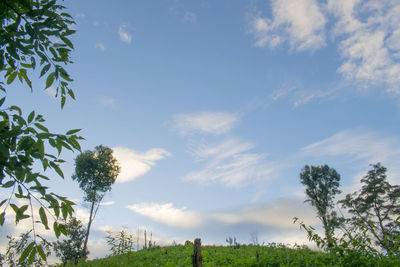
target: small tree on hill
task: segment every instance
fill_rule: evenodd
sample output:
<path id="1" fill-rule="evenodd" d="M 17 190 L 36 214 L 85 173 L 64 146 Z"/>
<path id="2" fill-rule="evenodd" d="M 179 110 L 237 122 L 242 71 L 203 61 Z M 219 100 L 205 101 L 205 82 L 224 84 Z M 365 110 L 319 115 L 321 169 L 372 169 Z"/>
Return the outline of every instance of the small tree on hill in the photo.
<path id="1" fill-rule="evenodd" d="M 327 165 L 317 166 L 310 166 L 306 165 L 300 174 L 301 183 L 306 186 L 306 194 L 308 198 L 305 202 L 309 202 L 317 209 L 317 216 L 323 224 L 326 239 L 330 239 L 334 233 L 334 229 L 338 226 L 339 222 L 335 211 L 333 211 L 335 194 L 342 192 L 338 189 L 340 180 L 340 176 L 335 169 L 331 168 Z"/>
<path id="2" fill-rule="evenodd" d="M 109 148 L 102 145 L 95 147 L 94 151 L 89 150 L 82 153 L 75 159 L 75 174 L 71 177 L 78 182 L 80 187 L 85 193 L 85 201 L 91 204 L 89 220 L 84 245 L 84 251 L 87 251 L 87 244 L 91 225 L 94 219 L 100 204 L 106 192 L 111 190 L 111 186 L 115 181 L 120 171 L 120 167 L 117 161 L 113 156 L 113 151 Z"/>
<path id="3" fill-rule="evenodd" d="M 375 239 L 377 245 L 389 254 L 399 254 L 400 228 L 400 186 L 397 185 L 393 186 L 387 181 L 386 168 L 378 163 L 372 166 L 373 167 L 361 181 L 363 185 L 361 191 L 346 195 L 345 199 L 339 201 L 348 211 L 353 216 L 348 221 L 353 228 L 353 230 L 368 229 L 369 234 Z"/>
<path id="4" fill-rule="evenodd" d="M 59 240 L 53 243 L 53 247 L 55 251 L 58 258 L 60 258 L 64 265 L 68 262 L 72 261 L 71 262 L 76 265 L 79 259 L 86 256 L 86 252 L 83 248 L 83 243 L 85 239 L 86 233 L 86 229 L 83 227 L 82 222 L 74 217 L 72 217 L 66 225 L 67 233 L 67 237 L 63 240 Z"/>

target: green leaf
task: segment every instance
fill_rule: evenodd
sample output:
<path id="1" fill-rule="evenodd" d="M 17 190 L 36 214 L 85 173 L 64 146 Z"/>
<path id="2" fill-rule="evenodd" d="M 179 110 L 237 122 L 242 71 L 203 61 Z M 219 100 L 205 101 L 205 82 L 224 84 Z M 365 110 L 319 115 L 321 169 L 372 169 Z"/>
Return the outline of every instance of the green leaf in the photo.
<path id="1" fill-rule="evenodd" d="M 64 42 L 65 44 L 69 46 L 69 47 L 73 49 L 74 47 L 72 43 L 69 39 L 64 36 L 61 36 L 61 38 Z"/>
<path id="2" fill-rule="evenodd" d="M 57 173 L 57 174 L 63 178 L 64 178 L 64 175 L 61 169 L 58 165 L 51 161 L 50 160 L 50 165 Z"/>
<path id="3" fill-rule="evenodd" d="M 40 207 L 39 212 L 40 218 L 42 223 L 48 231 L 49 228 L 48 225 L 48 222 L 46 214 L 43 208 L 44 207 Z"/>
<path id="4" fill-rule="evenodd" d="M 28 123 L 31 123 L 33 121 L 35 114 L 35 112 L 33 111 L 29 114 L 28 119 Z"/>
<path id="5" fill-rule="evenodd" d="M 65 104 L 66 99 L 64 95 L 62 95 L 61 98 L 61 108 L 63 108 Z"/>
<path id="6" fill-rule="evenodd" d="M 66 134 L 67 135 L 71 135 L 76 133 L 82 130 L 80 129 L 71 129 L 73 130 L 69 130 Z"/>
<path id="7" fill-rule="evenodd" d="M 39 123 L 34 123 L 35 126 L 39 129 L 47 133 L 50 131 L 46 128 L 46 127 Z"/>
<path id="8" fill-rule="evenodd" d="M 6 83 L 8 84 L 12 83 L 17 75 L 18 72 L 16 71 L 12 72 L 8 77 Z"/>
<path id="9" fill-rule="evenodd" d="M 41 77 L 50 69 L 51 65 L 52 64 L 48 64 L 44 66 L 41 71 L 40 76 Z"/>
<path id="10" fill-rule="evenodd" d="M 21 255 L 18 262 L 19 265 L 23 265 L 22 264 L 25 260 L 32 250 L 35 244 L 35 243 L 33 240 L 24 250 Z"/>
<path id="11" fill-rule="evenodd" d="M 16 181 L 9 181 L 1 185 L 3 188 L 9 188 L 13 186 L 14 186 L 15 182 Z"/>
<path id="12" fill-rule="evenodd" d="M 68 94 L 69 94 L 71 98 L 75 100 L 75 96 L 73 90 L 69 89 L 68 89 Z"/>
<path id="13" fill-rule="evenodd" d="M 49 74 L 46 80 L 46 85 L 45 89 L 49 88 L 53 84 L 55 77 L 56 73 L 54 72 L 50 74 Z"/>
<path id="14" fill-rule="evenodd" d="M 7 199 L 4 199 L 2 202 L 1 200 L 0 207 L 5 203 L 7 202 Z"/>
<path id="15" fill-rule="evenodd" d="M 61 209 L 63 217 L 63 218 L 65 221 L 68 215 L 68 209 L 64 202 L 62 203 L 61 204 Z"/>
<path id="16" fill-rule="evenodd" d="M 29 256 L 27 263 L 30 264 L 32 264 L 35 260 L 36 252 L 37 254 L 36 246 L 34 247 L 33 248 L 30 253 Z"/>
<path id="17" fill-rule="evenodd" d="M 53 229 L 57 238 L 60 236 L 60 230 L 58 226 L 57 222 L 54 222 L 53 227 Z"/>
<path id="18" fill-rule="evenodd" d="M 41 245 L 37 245 L 36 247 L 37 251 L 44 262 L 45 260 L 46 262 L 46 256 Z"/>
<path id="19" fill-rule="evenodd" d="M 0 99 L 0 108 L 2 106 L 6 98 L 4 97 Z"/>
<path id="20" fill-rule="evenodd" d="M 20 72 L 23 78 L 30 88 L 32 89 L 32 83 L 28 77 L 26 71 L 26 69 L 21 69 Z"/>
<path id="21" fill-rule="evenodd" d="M 0 215 L 0 226 L 3 226 L 5 219 L 5 212 L 2 212 Z"/>

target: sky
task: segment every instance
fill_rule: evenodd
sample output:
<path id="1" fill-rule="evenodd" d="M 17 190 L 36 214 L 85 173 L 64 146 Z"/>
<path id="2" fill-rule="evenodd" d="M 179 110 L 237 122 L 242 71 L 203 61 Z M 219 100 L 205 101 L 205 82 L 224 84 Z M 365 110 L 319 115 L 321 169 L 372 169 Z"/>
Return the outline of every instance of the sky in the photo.
<path id="1" fill-rule="evenodd" d="M 304 166 L 327 164 L 341 174 L 341 194 L 336 199 L 360 189 L 360 180 L 376 162 L 388 168 L 388 179 L 393 184 L 400 184 L 400 2 L 396 0 L 348 0 L 192 1 L 174 0 L 152 1 L 67 1 L 62 2 L 76 21 L 76 33 L 71 39 L 75 47 L 72 57 L 74 63 L 66 68 L 74 79 L 72 85 L 77 101 L 69 100 L 62 111 L 53 87 L 43 91 L 45 81 L 33 72 L 33 93 L 25 86 L 14 82 L 8 91 L 6 104 L 18 104 L 27 115 L 32 110 L 44 115 L 47 127 L 54 132 L 64 133 L 71 129 L 81 128 L 83 150 L 92 150 L 99 144 L 111 147 L 122 168 L 115 184 L 105 197 L 93 225 L 89 240 L 90 259 L 110 254 L 105 239 L 107 231 L 119 231 L 124 228 L 135 235 L 139 232 L 142 246 L 144 229 L 151 233 L 156 244 L 169 245 L 199 238 L 206 244 L 224 244 L 227 237 L 236 237 L 239 243 L 253 242 L 255 235 L 260 242 L 307 243 L 306 233 L 292 222 L 296 216 L 309 225 L 321 227 L 313 209 L 308 203 L 298 175 Z M 66 179 L 62 179 L 53 174 L 48 187 L 76 202 L 75 215 L 86 224 L 89 212 L 88 205 L 83 202 L 83 193 L 71 178 L 77 153 L 66 152 L 61 155 L 67 162 L 62 166 Z M 10 213 L 0 236 L 20 233 L 29 222 L 20 222 L 16 227 Z M 6 243 L 2 237 L 0 251 L 4 251 Z"/>

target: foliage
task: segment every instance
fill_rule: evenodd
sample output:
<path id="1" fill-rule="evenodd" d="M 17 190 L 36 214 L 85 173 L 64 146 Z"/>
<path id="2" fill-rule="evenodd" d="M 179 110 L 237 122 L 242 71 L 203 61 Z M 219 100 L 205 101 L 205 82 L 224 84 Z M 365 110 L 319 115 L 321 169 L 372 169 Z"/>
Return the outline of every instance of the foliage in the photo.
<path id="1" fill-rule="evenodd" d="M 345 260 L 333 254 L 321 252 L 313 251 L 305 247 L 296 246 L 292 248 L 282 245 L 271 244 L 266 246 L 242 245 L 236 249 L 225 246 L 202 246 L 202 252 L 203 266 L 241 266 L 245 267 L 252 266 L 333 266 L 399 266 L 399 261 L 395 259 L 381 258 L 362 259 L 361 264 L 344 264 Z M 122 255 L 112 256 L 105 258 L 78 264 L 77 266 L 116 266 L 168 266 L 172 267 L 181 266 L 192 266 L 191 256 L 193 253 L 193 244 L 188 244 L 185 246 L 155 247 Z"/>
<path id="2" fill-rule="evenodd" d="M 22 110 L 16 105 L 4 107 L 6 96 L 1 96 L 0 101 L 0 186 L 3 190 L 10 191 L 10 198 L 0 201 L 0 225 L 3 226 L 5 219 L 5 212 L 9 206 L 14 211 L 16 224 L 22 220 L 31 218 L 33 238 L 20 255 L 20 264 L 27 259 L 34 259 L 38 253 L 43 261 L 47 258 L 41 245 L 36 242 L 35 224 L 37 220 L 35 216 L 40 219 L 39 223 L 49 230 L 49 214 L 54 219 L 53 228 L 55 234 L 58 238 L 61 233 L 66 234 L 65 226 L 59 222 L 60 218 L 65 219 L 73 213 L 73 203 L 62 196 L 47 191 L 47 187 L 42 185 L 43 180 L 50 180 L 42 173 L 50 168 L 63 178 L 60 163 L 65 162 L 58 157 L 63 149 L 76 150 L 80 151 L 78 140 L 83 138 L 75 134 L 80 130 L 71 130 L 64 134 L 53 134 L 44 125 L 44 118 L 33 111 L 26 117 L 22 117 Z M 76 32 L 69 27 L 74 23 L 71 16 L 62 10 L 66 8 L 53 0 L 0 0 L 0 75 L 5 78 L 0 83 L 0 94 L 7 94 L 6 86 L 11 84 L 17 79 L 22 83 L 26 83 L 32 91 L 32 83 L 29 77 L 29 72 L 41 67 L 40 78 L 46 75 L 46 89 L 56 83 L 57 93 L 61 100 L 61 107 L 63 107 L 68 96 L 74 99 L 73 91 L 69 88 L 69 84 L 72 80 L 63 65 L 71 63 L 70 55 L 73 45 L 68 36 Z M 34 165 L 43 165 L 43 172 L 34 171 Z M 32 200 L 39 205 L 39 211 L 34 213 Z M 48 145 L 59 153 L 53 153 L 46 149 Z"/>
<path id="3" fill-rule="evenodd" d="M 120 171 L 120 167 L 117 161 L 113 156 L 113 152 L 110 148 L 100 145 L 101 146 L 96 146 L 94 151 L 87 150 L 76 157 L 75 162 L 75 172 L 72 178 L 78 182 L 80 187 L 85 192 L 85 201 L 91 203 L 91 207 L 86 237 L 84 244 L 84 249 L 86 252 L 88 239 L 90 231 L 90 227 L 99 207 L 100 203 L 106 192 L 111 190 L 111 186 L 115 181 Z"/>
<path id="4" fill-rule="evenodd" d="M 0 21 L 1 25 L 0 32 L 0 72 L 5 72 L 4 76 L 7 85 L 12 83 L 17 76 L 21 83 L 24 81 L 32 90 L 32 84 L 28 76 L 28 71 L 33 70 L 39 65 L 41 66 L 40 78 L 47 74 L 46 81 L 46 89 L 53 85 L 54 81 L 58 82 L 56 87 L 57 93 L 61 99 L 61 106 L 63 107 L 65 103 L 67 94 L 74 99 L 74 92 L 69 88 L 69 84 L 72 80 L 67 72 L 63 67 L 64 64 L 73 63 L 70 59 L 70 54 L 73 48 L 72 42 L 67 38 L 76 32 L 69 27 L 75 23 L 69 13 L 63 12 L 64 6 L 57 4 L 55 0 L 0 0 Z M 0 83 L 0 90 L 5 92 L 4 83 Z"/>
<path id="5" fill-rule="evenodd" d="M 30 235 L 30 232 L 26 232 L 28 233 L 21 234 L 19 238 L 17 239 L 13 237 L 7 236 L 8 240 L 9 238 L 7 249 L 5 255 L 1 258 L 0 256 L 0 265 L 6 264 L 9 266 L 19 266 L 23 267 L 28 266 L 44 266 L 45 263 L 43 259 L 37 255 L 31 254 L 23 260 L 18 260 L 24 252 L 24 251 L 32 242 Z M 50 250 L 51 244 L 49 243 L 43 238 L 39 235 L 36 235 L 36 238 L 40 239 L 40 244 L 46 256 L 50 255 Z"/>
<path id="6" fill-rule="evenodd" d="M 108 233 L 106 237 L 107 241 L 107 244 L 111 247 L 112 255 L 119 255 L 128 253 L 133 251 L 134 249 L 134 236 L 130 234 L 128 234 L 125 230 L 121 230 L 121 231 L 117 233 L 107 232 Z"/>
<path id="7" fill-rule="evenodd" d="M 389 254 L 395 254 L 400 255 L 399 245 L 400 235 L 399 229 L 400 201 L 400 185 L 392 186 L 387 180 L 386 171 L 388 170 L 379 163 L 372 165 L 372 170 L 368 171 L 367 175 L 361 179 L 362 189 L 358 192 L 346 195 L 345 199 L 339 201 L 348 211 L 352 216 L 348 221 L 351 226 L 352 231 L 362 232 L 366 231 L 368 236 L 373 238 L 378 246 Z"/>
<path id="8" fill-rule="evenodd" d="M 233 238 L 229 236 L 227 239 L 226 237 L 226 241 L 229 245 L 230 246 L 236 249 L 236 248 L 240 248 L 240 244 L 237 242 L 236 237 L 233 237 Z"/>
<path id="9" fill-rule="evenodd" d="M 318 235 L 313 227 L 307 226 L 302 222 L 298 221 L 298 218 L 294 218 L 294 223 L 298 223 L 301 229 L 305 229 L 309 240 L 315 242 L 320 249 L 329 250 L 329 254 L 336 263 L 340 266 L 399 266 L 400 262 L 400 258 L 393 256 L 388 257 L 380 253 L 373 245 L 371 240 L 368 235 L 368 231 L 369 230 L 360 225 L 360 231 L 354 233 L 350 231 L 345 231 L 341 237 L 337 237 L 333 236 L 329 238 L 323 238 Z"/>
<path id="10" fill-rule="evenodd" d="M 66 238 L 61 241 L 59 240 L 53 243 L 53 247 L 56 253 L 57 257 L 61 259 L 64 265 L 68 262 L 72 262 L 77 265 L 79 259 L 86 256 L 85 252 L 83 249 L 83 244 L 85 237 L 86 230 L 84 228 L 81 221 L 72 216 L 66 225 L 67 234 Z"/>
<path id="11" fill-rule="evenodd" d="M 331 168 L 327 165 L 317 166 L 310 166 L 306 165 L 300 174 L 301 183 L 306 186 L 306 192 L 307 198 L 306 202 L 310 202 L 317 210 L 317 216 L 323 224 L 325 232 L 325 237 L 331 237 L 334 233 L 334 229 L 339 225 L 339 221 L 335 211 L 333 211 L 335 195 L 341 192 L 338 188 L 340 180 L 340 176 L 335 169 Z"/>

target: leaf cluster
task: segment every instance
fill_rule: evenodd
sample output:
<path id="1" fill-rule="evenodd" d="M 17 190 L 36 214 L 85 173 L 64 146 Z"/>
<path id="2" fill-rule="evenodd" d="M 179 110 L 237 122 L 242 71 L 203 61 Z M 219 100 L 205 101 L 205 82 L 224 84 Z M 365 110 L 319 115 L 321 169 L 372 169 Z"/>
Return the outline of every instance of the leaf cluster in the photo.
<path id="1" fill-rule="evenodd" d="M 72 207 L 73 203 L 65 198 L 56 194 L 48 192 L 48 188 L 41 183 L 45 180 L 51 179 L 40 172 L 35 172 L 33 166 L 36 162 L 40 162 L 44 171 L 51 169 L 55 171 L 60 177 L 65 178 L 59 165 L 65 161 L 56 156 L 46 152 L 46 145 L 55 148 L 59 155 L 64 148 L 72 151 L 81 149 L 78 140 L 83 138 L 75 134 L 79 130 L 73 130 L 64 135 L 50 133 L 48 129 L 43 125 L 44 120 L 42 115 L 37 115 L 32 111 L 26 120 L 22 115 L 22 111 L 16 106 L 12 106 L 6 109 L 1 109 L 1 105 L 4 100 L 4 97 L 0 102 L 0 187 L 5 189 L 10 188 L 17 199 L 27 200 L 31 203 L 32 199 L 38 202 L 41 206 L 39 210 L 39 216 L 43 225 L 49 230 L 47 215 L 50 208 L 53 212 L 56 220 L 61 214 L 63 219 L 72 214 L 73 209 Z M 16 224 L 21 220 L 31 217 L 25 213 L 28 209 L 28 205 L 18 206 L 12 202 L 12 198 L 0 202 L 0 207 L 5 205 L 0 215 L 0 225 L 4 224 L 6 209 L 8 205 L 14 210 Z M 57 237 L 64 231 L 64 227 L 55 222 L 53 227 Z"/>
<path id="2" fill-rule="evenodd" d="M 4 266 L 1 264 L 8 264 L 8 266 L 43 266 L 46 261 L 47 256 L 49 256 L 51 252 L 50 253 L 51 244 L 45 239 L 39 235 L 35 236 L 41 241 L 38 242 L 31 239 L 29 230 L 29 232 L 20 235 L 20 237 L 18 238 L 7 236 L 8 240 L 8 244 L 7 249 L 5 254 L 0 261 L 1 266 Z"/>
<path id="3" fill-rule="evenodd" d="M 72 17 L 67 13 L 62 11 L 66 8 L 58 4 L 56 0 L 0 0 L 0 72 L 4 72 L 4 76 L 7 85 L 12 83 L 17 76 L 20 82 L 25 82 L 32 89 L 32 83 L 27 72 L 34 70 L 39 66 L 41 70 L 39 77 L 46 76 L 46 89 L 52 86 L 56 80 L 57 83 L 56 88 L 57 94 L 61 99 L 61 106 L 65 106 L 66 96 L 68 95 L 75 100 L 74 92 L 69 87 L 69 83 L 73 81 L 62 65 L 72 63 L 70 56 L 71 52 L 74 47 L 69 37 L 76 32 L 70 28 L 74 23 Z M 4 83 L 0 83 L 0 90 L 5 92 Z"/>
<path id="4" fill-rule="evenodd" d="M 106 241 L 107 239 L 107 244 L 111 247 L 112 255 L 119 255 L 128 253 L 133 251 L 134 249 L 134 237 L 132 234 L 128 234 L 124 229 L 117 233 L 107 232 Z"/>
<path id="5" fill-rule="evenodd" d="M 371 237 L 373 237 L 377 245 L 389 254 L 395 254 L 400 255 L 398 242 L 400 239 L 399 223 L 400 217 L 400 186 L 397 185 L 393 186 L 387 181 L 386 168 L 379 163 L 372 165 L 372 170 L 369 170 L 366 176 L 361 179 L 362 186 L 361 190 L 352 194 L 348 194 L 344 199 L 338 202 L 353 216 L 346 221 L 354 232 L 358 229 L 366 229 Z"/>
<path id="6" fill-rule="evenodd" d="M 56 253 L 56 256 L 61 259 L 64 265 L 68 262 L 73 262 L 71 263 L 77 264 L 78 260 L 85 257 L 87 255 L 83 249 L 83 243 L 85 238 L 86 232 L 85 226 L 83 228 L 82 222 L 75 218 L 76 217 L 71 217 L 66 225 L 67 235 L 63 240 L 59 240 L 53 243 L 53 247 Z"/>
<path id="7" fill-rule="evenodd" d="M 75 172 L 72 177 L 72 179 L 77 181 L 80 187 L 85 193 L 85 200 L 89 202 L 102 199 L 99 195 L 111 190 L 111 185 L 115 182 L 120 171 L 120 167 L 117 161 L 113 156 L 113 152 L 110 148 L 100 145 L 101 146 L 96 146 L 94 151 L 89 150 L 82 153 L 75 158 Z"/>

